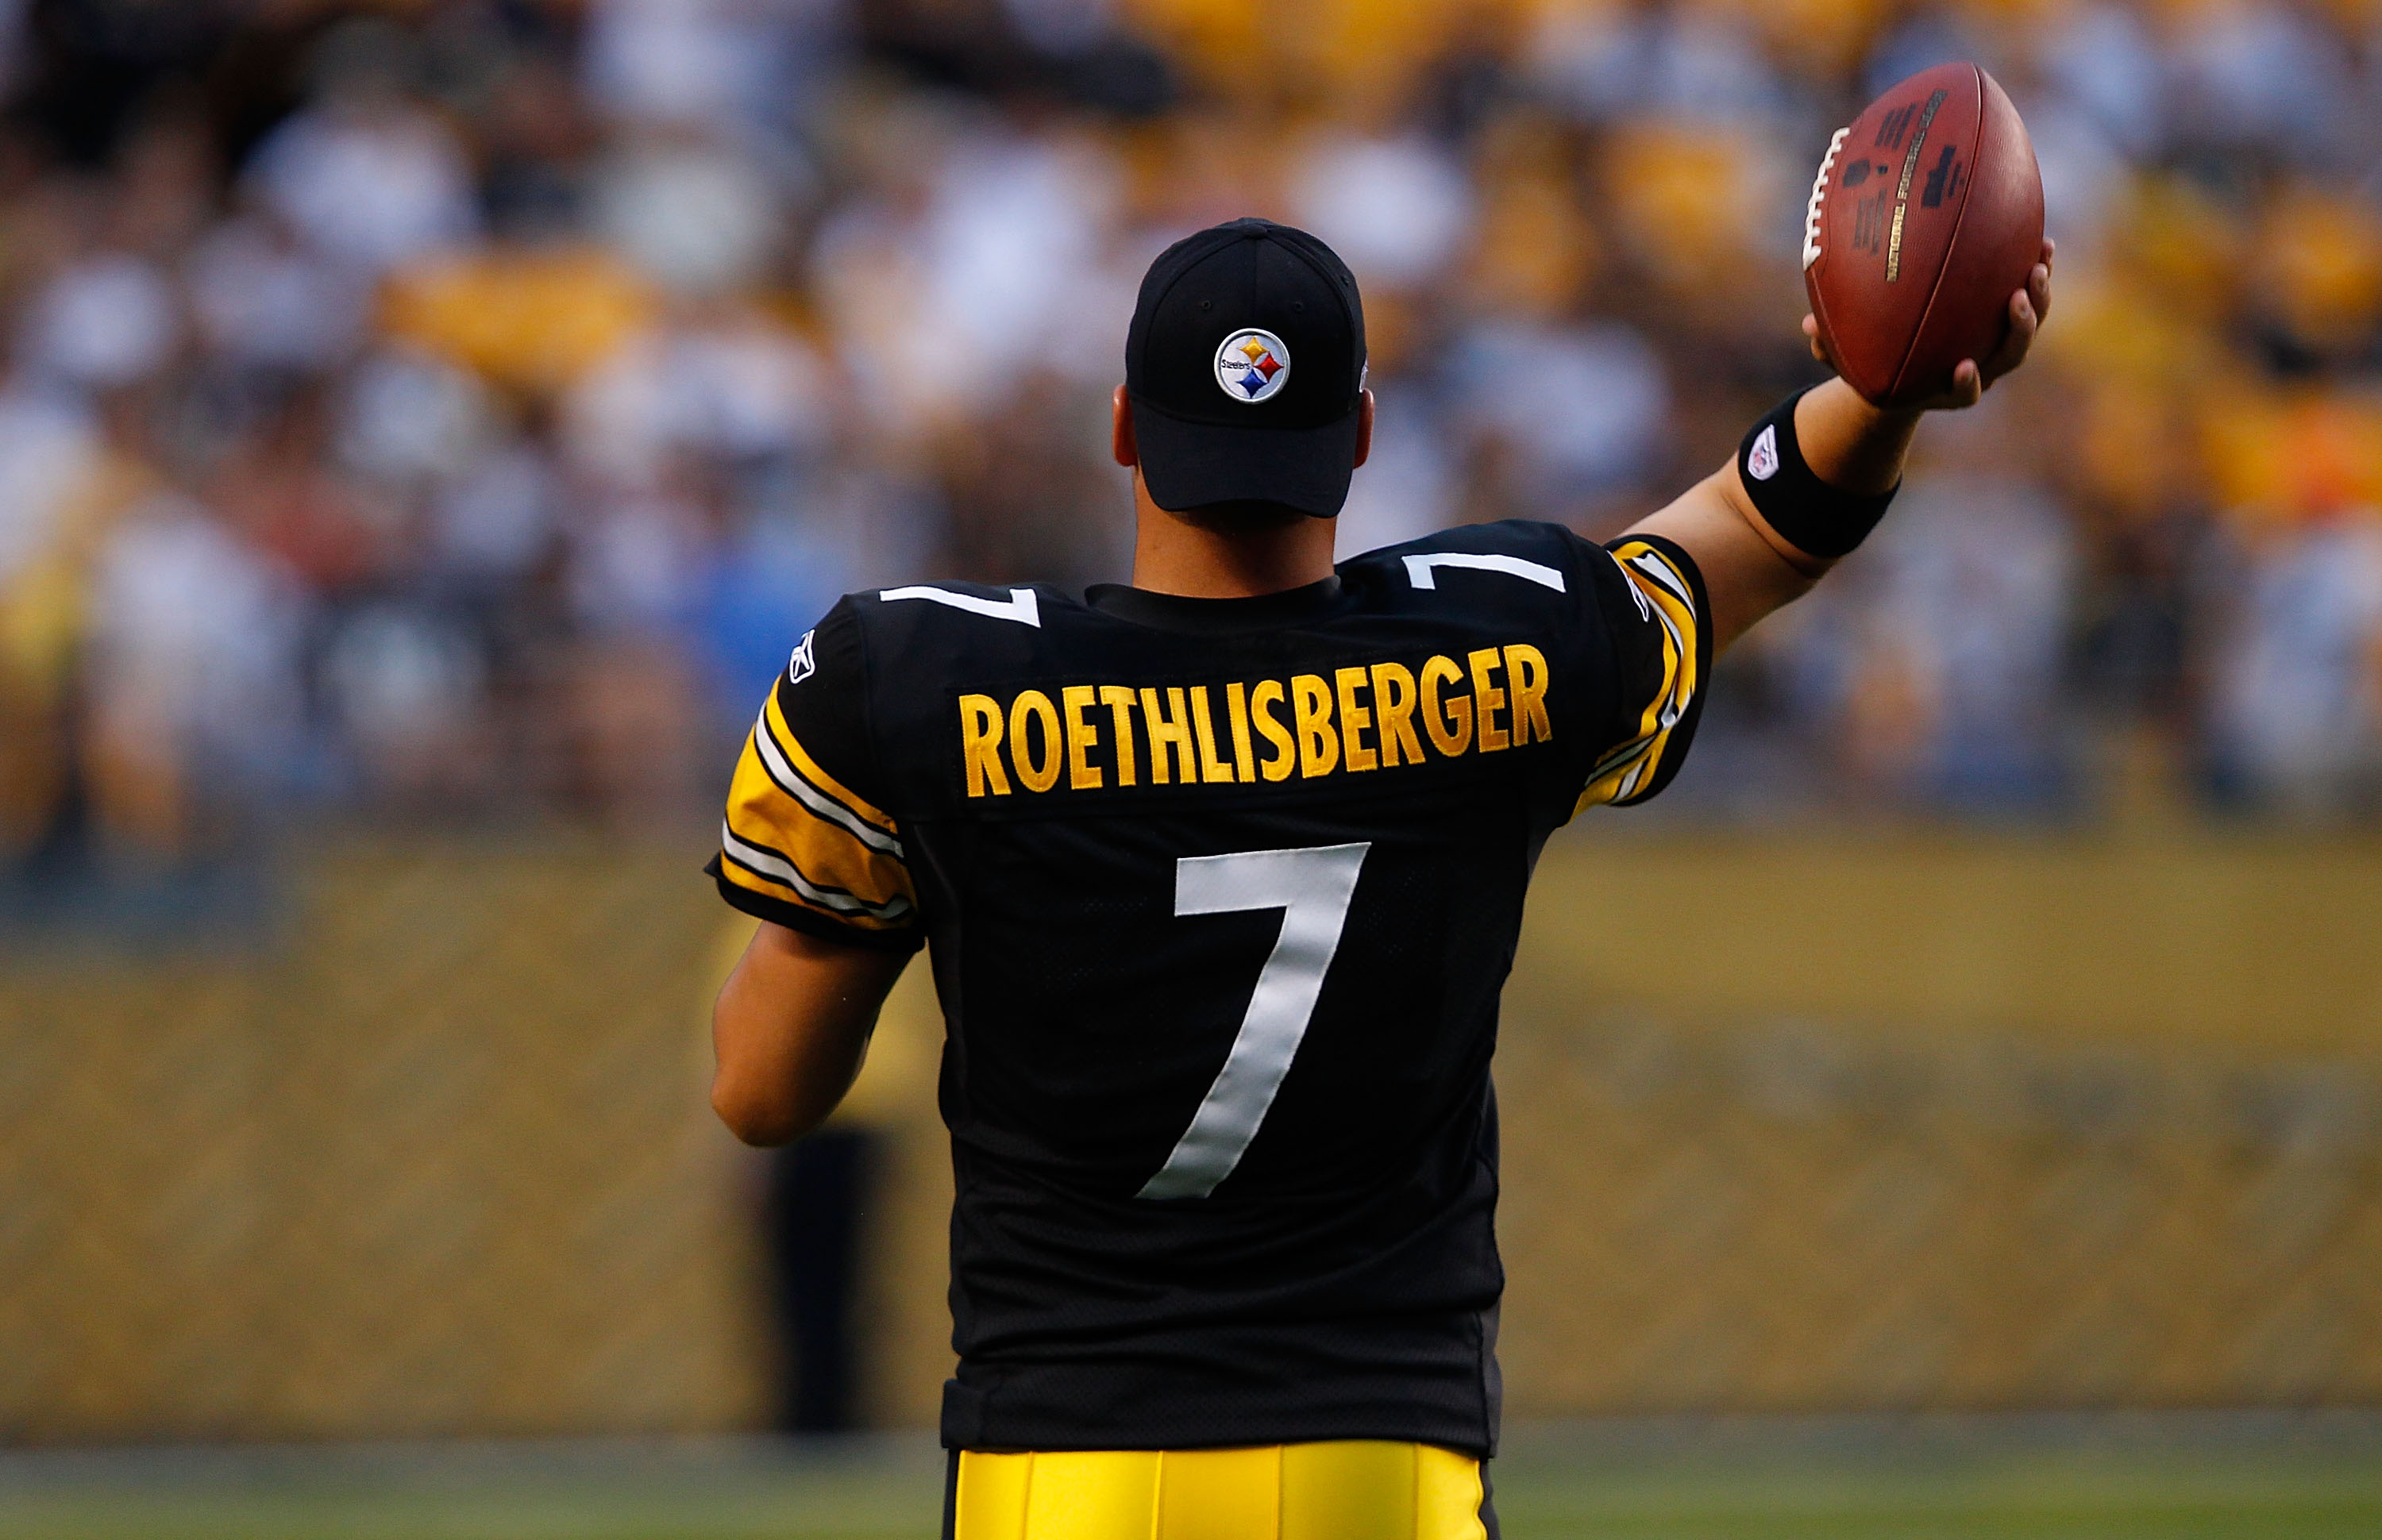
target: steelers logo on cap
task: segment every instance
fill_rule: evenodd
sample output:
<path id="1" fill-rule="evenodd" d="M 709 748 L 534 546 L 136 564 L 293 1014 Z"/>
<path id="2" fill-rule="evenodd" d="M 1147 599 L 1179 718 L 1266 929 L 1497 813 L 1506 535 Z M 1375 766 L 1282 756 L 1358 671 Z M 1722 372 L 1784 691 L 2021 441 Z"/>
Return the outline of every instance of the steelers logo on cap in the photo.
<path id="1" fill-rule="evenodd" d="M 1236 330 L 1224 340 L 1218 351 L 1215 362 L 1217 380 L 1227 396 L 1245 404 L 1260 404 L 1281 392 L 1291 373 L 1291 357 L 1281 338 L 1263 329 Z"/>

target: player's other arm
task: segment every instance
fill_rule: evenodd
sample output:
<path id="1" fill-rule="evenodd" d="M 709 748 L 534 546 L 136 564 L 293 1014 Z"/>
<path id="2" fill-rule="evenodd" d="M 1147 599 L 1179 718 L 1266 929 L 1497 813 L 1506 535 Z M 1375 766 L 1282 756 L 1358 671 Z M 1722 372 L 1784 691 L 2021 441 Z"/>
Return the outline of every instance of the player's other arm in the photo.
<path id="1" fill-rule="evenodd" d="M 1838 378 L 1803 394 L 1794 409 L 1793 426 L 1804 463 L 1826 489 L 1853 500 L 1881 498 L 1899 484 L 1906 455 L 1923 411 L 1971 407 L 1990 385 L 2022 363 L 2049 303 L 2054 245 L 2047 239 L 2026 288 L 2011 296 L 2008 338 L 1993 358 L 1959 363 L 1949 393 L 1914 408 L 1887 409 L 1871 405 Z M 1782 534 L 1761 511 L 1735 459 L 1642 521 L 1629 532 L 1664 535 L 1686 549 L 1701 569 L 1708 592 L 1714 648 L 1725 648 L 1768 614 L 1805 593 L 1838 558 L 1814 554 Z M 1806 315 L 1803 328 L 1816 357 L 1827 361 L 1818 341 L 1816 321 Z"/>
<path id="2" fill-rule="evenodd" d="M 847 600 L 802 640 L 756 717 L 731 778 L 717 853 L 708 868 L 724 901 L 763 922 L 714 1006 L 715 1110 L 747 1143 L 780 1144 L 801 1138 L 831 1112 L 853 1081 L 880 1005 L 922 939 L 901 826 L 883 804 L 882 777 L 866 724 L 866 653 L 856 611 Z"/>
<path id="3" fill-rule="evenodd" d="M 811 1131 L 833 1111 L 856 1077 L 879 1009 L 909 959 L 906 954 L 851 947 L 764 920 L 721 992 L 712 1013 L 716 1066 L 711 1105 L 727 1127 L 746 1143 L 766 1146 L 790 1143 Z"/>

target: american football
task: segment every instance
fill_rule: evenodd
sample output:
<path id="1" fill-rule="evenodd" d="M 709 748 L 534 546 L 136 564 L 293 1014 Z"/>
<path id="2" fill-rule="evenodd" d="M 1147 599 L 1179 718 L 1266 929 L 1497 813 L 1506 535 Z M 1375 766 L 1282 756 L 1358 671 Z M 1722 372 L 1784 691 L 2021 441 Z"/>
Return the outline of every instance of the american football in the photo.
<path id="1" fill-rule="evenodd" d="M 2037 162 L 2024 123 L 2000 85 L 1982 68 L 1962 61 L 1922 70 L 1887 91 L 1832 140 L 1815 179 L 1808 210 L 1802 255 L 1807 289 L 1823 348 L 1845 379 L 1873 404 L 1909 404 L 1945 391 L 1959 361 L 1989 357 L 2008 326 L 2008 302 L 2041 255 L 2044 199 Z"/>

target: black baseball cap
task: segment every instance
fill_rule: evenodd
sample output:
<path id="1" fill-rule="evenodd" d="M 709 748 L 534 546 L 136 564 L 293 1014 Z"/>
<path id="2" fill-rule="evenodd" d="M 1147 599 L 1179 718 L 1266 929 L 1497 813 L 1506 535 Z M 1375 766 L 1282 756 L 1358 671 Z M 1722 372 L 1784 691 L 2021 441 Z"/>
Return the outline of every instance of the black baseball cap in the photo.
<path id="1" fill-rule="evenodd" d="M 1362 305 L 1354 276 L 1333 251 L 1309 233 L 1257 218 L 1243 218 L 1189 236 L 1158 257 L 1143 281 L 1127 341 L 1126 381 L 1145 483 L 1158 507 L 1178 512 L 1230 502 L 1270 501 L 1323 519 L 1338 515 L 1350 487 L 1367 362 Z"/>

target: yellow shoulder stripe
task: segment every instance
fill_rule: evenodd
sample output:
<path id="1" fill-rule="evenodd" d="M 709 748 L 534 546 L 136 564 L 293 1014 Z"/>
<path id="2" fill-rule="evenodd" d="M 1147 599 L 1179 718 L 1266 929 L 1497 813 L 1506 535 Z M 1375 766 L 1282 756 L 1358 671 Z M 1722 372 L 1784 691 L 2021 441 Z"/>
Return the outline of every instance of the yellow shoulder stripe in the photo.
<path id="1" fill-rule="evenodd" d="M 893 930 L 906 928 L 913 921 L 915 907 L 906 895 L 899 895 L 884 903 L 871 903 L 819 887 L 781 857 L 749 847 L 730 833 L 724 833 L 720 872 L 729 883 L 758 895 L 816 911 L 860 930 Z"/>
<path id="2" fill-rule="evenodd" d="M 1655 781 L 1674 728 L 1700 690 L 1696 652 L 1697 621 L 1691 582 L 1664 552 L 1650 543 L 1629 540 L 1612 549 L 1612 556 L 1663 632 L 1664 678 L 1641 714 L 1638 735 L 1613 750 L 1596 767 L 1574 812 L 1596 805 L 1627 802 Z"/>
<path id="3" fill-rule="evenodd" d="M 773 691 L 764 705 L 762 718 L 772 742 L 801 777 L 864 821 L 890 835 L 897 828 L 893 818 L 853 792 L 822 768 L 806 751 L 783 716 Z"/>
<path id="4" fill-rule="evenodd" d="M 732 778 L 722 830 L 723 872 L 737 885 L 784 901 L 798 903 L 862 927 L 890 926 L 909 917 L 916 897 L 897 837 L 863 820 L 794 773 L 782 753 L 774 764 L 770 755 L 781 749 L 764 716 L 749 738 Z"/>

